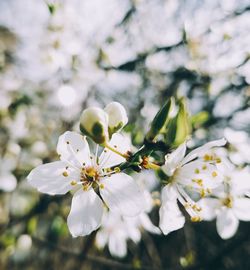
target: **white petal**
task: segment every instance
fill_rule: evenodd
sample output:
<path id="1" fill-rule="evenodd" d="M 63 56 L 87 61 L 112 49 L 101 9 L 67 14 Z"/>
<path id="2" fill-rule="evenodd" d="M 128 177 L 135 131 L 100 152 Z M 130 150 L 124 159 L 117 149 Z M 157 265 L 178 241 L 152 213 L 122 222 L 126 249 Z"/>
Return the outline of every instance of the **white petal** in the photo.
<path id="1" fill-rule="evenodd" d="M 0 189 L 6 192 L 10 192 L 14 190 L 16 188 L 17 182 L 16 177 L 12 174 L 8 173 L 10 174 L 5 173 L 2 175 L 0 175 Z"/>
<path id="2" fill-rule="evenodd" d="M 128 120 L 127 114 L 125 109 L 120 103 L 116 102 L 111 102 L 105 107 L 104 111 L 108 114 L 109 118 L 109 128 L 114 129 L 117 131 L 121 129 L 123 126 L 127 124 Z"/>
<path id="3" fill-rule="evenodd" d="M 76 173 L 74 169 L 70 168 L 70 167 L 66 169 L 67 166 L 68 165 L 61 161 L 57 161 L 41 165 L 37 167 L 31 171 L 27 178 L 29 183 L 39 191 L 45 193 L 52 195 L 59 194 L 64 194 L 68 192 L 68 191 L 72 189 L 71 181 L 79 179 L 79 177 Z M 68 176 L 62 175 L 66 171 Z"/>
<path id="4" fill-rule="evenodd" d="M 223 239 L 227 239 L 232 237 L 236 232 L 238 228 L 239 222 L 238 220 L 233 213 L 232 209 L 225 208 L 227 209 L 222 209 L 220 213 L 218 214 L 216 223 L 217 231 L 221 238 Z"/>
<path id="5" fill-rule="evenodd" d="M 239 220 L 246 221 L 250 221 L 250 198 L 237 198 L 233 203 L 233 209 L 236 216 Z"/>
<path id="6" fill-rule="evenodd" d="M 75 193 L 72 199 L 71 209 L 67 221 L 68 227 L 73 237 L 84 236 L 89 234 L 100 226 L 102 218 L 103 212 L 103 204 L 101 200 L 92 188 L 87 191 L 84 191 L 81 189 Z"/>
<path id="7" fill-rule="evenodd" d="M 228 176 L 231 177 L 232 191 L 234 195 L 243 195 L 250 191 L 250 172 L 249 167 L 245 167 L 245 168 L 241 170 L 236 170 L 236 169 Z"/>
<path id="8" fill-rule="evenodd" d="M 159 228 L 152 223 L 150 219 L 146 213 L 143 213 L 139 215 L 140 222 L 143 228 L 149 232 L 156 234 L 160 234 L 161 232 Z"/>
<path id="9" fill-rule="evenodd" d="M 104 248 L 105 246 L 108 242 L 108 238 L 109 236 L 107 230 L 103 229 L 100 230 L 99 229 L 96 235 L 96 243 L 98 248 Z"/>
<path id="10" fill-rule="evenodd" d="M 100 193 L 105 202 L 111 211 L 127 216 L 135 216 L 139 214 L 144 208 L 144 199 L 143 195 L 138 186 L 135 182 L 132 177 L 123 173 L 118 173 L 120 174 L 115 174 L 105 178 L 100 181 L 104 186 L 104 188 L 100 189 Z"/>
<path id="11" fill-rule="evenodd" d="M 121 234 L 114 233 L 110 235 L 109 242 L 109 250 L 111 255 L 117 257 L 122 257 L 126 256 L 127 252 L 127 247 L 126 238 Z"/>
<path id="12" fill-rule="evenodd" d="M 119 164 L 126 161 L 126 159 L 119 155 L 105 148 L 101 155 L 99 159 L 100 167 L 105 168 L 109 168 L 111 167 Z M 114 134 L 113 134 L 109 144 L 111 146 L 117 150 L 121 153 L 124 154 L 128 152 L 130 150 L 131 146 L 130 140 L 126 137 L 120 134 L 116 133 Z"/>
<path id="13" fill-rule="evenodd" d="M 91 165 L 90 154 L 89 146 L 87 141 L 85 137 L 75 132 L 66 131 L 63 135 L 62 134 L 59 138 L 57 146 L 57 152 L 60 156 L 60 160 L 67 162 L 73 166 L 80 168 L 82 167 L 85 162 L 86 167 L 87 166 Z"/>
<path id="14" fill-rule="evenodd" d="M 129 217 L 131 218 L 126 218 L 126 226 L 127 224 L 126 228 L 127 234 L 129 238 L 133 241 L 135 242 L 133 243 L 138 243 L 141 239 L 141 233 L 137 224 L 132 221 L 130 224 L 129 219 L 136 219 L 139 217 Z"/>
<path id="15" fill-rule="evenodd" d="M 207 153 L 211 148 L 216 147 L 222 146 L 226 144 L 227 141 L 223 138 L 222 139 L 209 142 L 202 146 L 197 148 L 192 151 L 183 159 L 181 163 L 184 164 L 185 164 L 190 161 L 198 157 L 200 157 Z"/>
<path id="16" fill-rule="evenodd" d="M 178 205 L 176 200 L 172 201 L 169 201 L 164 203 L 160 208 L 160 213 L 159 211 L 160 217 L 160 222 L 159 226 L 163 233 L 164 234 L 166 235 L 171 232 L 179 229 L 183 227 L 185 222 L 185 218 L 179 209 Z"/>
<path id="17" fill-rule="evenodd" d="M 200 213 L 203 220 L 210 221 L 216 218 L 216 214 L 218 209 L 221 205 L 219 200 L 215 198 L 204 198 L 200 200 L 199 199 L 198 204 L 201 208 L 202 209 Z"/>
<path id="18" fill-rule="evenodd" d="M 170 184 L 166 185 L 162 190 L 161 196 L 162 202 L 162 204 L 167 203 L 169 201 L 176 201 L 177 197 L 178 197 L 178 193 L 175 186 L 176 185 Z"/>
<path id="19" fill-rule="evenodd" d="M 165 157 L 165 163 L 162 167 L 162 170 L 169 176 L 171 176 L 175 170 L 180 164 L 184 157 L 186 152 L 186 143 L 183 143 L 174 151 L 170 154 L 167 154 Z"/>
<path id="20" fill-rule="evenodd" d="M 223 175 L 218 171 L 216 166 L 212 164 L 206 163 L 208 164 L 205 164 L 199 160 L 195 160 L 184 165 L 180 168 L 178 170 L 175 176 L 176 181 L 181 184 L 187 186 L 189 186 L 195 189 L 200 189 L 201 187 L 204 189 L 213 189 L 217 187 L 222 183 L 223 179 Z M 195 182 L 196 179 L 202 180 L 202 186 Z M 205 165 L 207 167 L 202 167 Z M 205 170 L 202 168 L 206 168 Z"/>

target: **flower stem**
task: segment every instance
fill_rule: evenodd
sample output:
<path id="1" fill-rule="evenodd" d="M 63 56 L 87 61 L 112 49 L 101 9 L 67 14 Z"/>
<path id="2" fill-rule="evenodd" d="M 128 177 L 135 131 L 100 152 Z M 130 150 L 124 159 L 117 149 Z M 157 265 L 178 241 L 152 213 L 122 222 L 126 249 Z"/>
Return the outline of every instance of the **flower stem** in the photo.
<path id="1" fill-rule="evenodd" d="M 119 155 L 127 160 L 128 159 L 128 155 L 124 154 L 123 154 L 108 144 L 105 144 L 104 147 L 115 153 Z"/>

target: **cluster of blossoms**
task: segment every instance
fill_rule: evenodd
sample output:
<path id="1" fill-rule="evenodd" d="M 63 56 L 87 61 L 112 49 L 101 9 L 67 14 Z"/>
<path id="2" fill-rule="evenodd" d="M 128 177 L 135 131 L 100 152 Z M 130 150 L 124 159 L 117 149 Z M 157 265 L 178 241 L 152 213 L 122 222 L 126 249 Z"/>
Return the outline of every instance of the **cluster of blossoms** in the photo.
<path id="1" fill-rule="evenodd" d="M 135 243 L 139 241 L 141 237 L 139 229 L 143 228 L 149 232 L 159 234 L 161 231 L 165 235 L 184 226 L 185 220 L 181 205 L 184 207 L 193 222 L 204 220 L 210 220 L 217 217 L 217 226 L 218 232 L 222 238 L 229 238 L 236 232 L 239 220 L 250 220 L 249 207 L 250 182 L 248 169 L 238 171 L 235 167 L 228 170 L 229 162 L 225 156 L 219 152 L 226 143 L 226 139 L 222 139 L 210 142 L 186 154 L 186 141 L 178 146 L 177 149 L 165 155 L 165 162 L 155 162 L 151 156 L 142 156 L 137 163 L 140 169 L 155 170 L 160 172 L 161 195 L 159 215 L 159 229 L 150 221 L 148 214 L 154 205 L 154 201 L 151 195 L 152 188 L 147 188 L 127 173 L 125 164 L 133 164 L 133 158 L 139 151 L 132 153 L 130 139 L 118 133 L 128 122 L 127 114 L 123 106 L 116 102 L 112 102 L 103 109 L 92 107 L 83 111 L 80 120 L 80 129 L 83 135 L 76 132 L 67 131 L 59 137 L 57 148 L 60 160 L 39 166 L 32 170 L 28 176 L 29 183 L 40 191 L 51 195 L 64 194 L 71 191 L 73 195 L 71 208 L 67 221 L 69 229 L 73 237 L 88 235 L 95 230 L 101 227 L 97 234 L 97 245 L 102 248 L 108 243 L 110 253 L 116 256 L 124 256 L 126 252 L 126 241 L 131 238 Z M 95 154 L 91 154 L 87 138 L 90 138 L 97 144 Z M 153 120 L 154 132 L 157 120 Z M 99 156 L 99 146 L 103 148 L 102 152 Z M 163 109 L 156 118 L 163 115 Z"/>

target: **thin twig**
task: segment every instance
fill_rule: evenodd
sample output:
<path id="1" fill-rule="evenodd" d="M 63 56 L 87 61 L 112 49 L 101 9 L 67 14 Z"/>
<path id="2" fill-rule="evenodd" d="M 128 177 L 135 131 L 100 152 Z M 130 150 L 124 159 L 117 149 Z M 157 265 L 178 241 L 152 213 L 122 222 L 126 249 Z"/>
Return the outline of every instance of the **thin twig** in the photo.
<path id="1" fill-rule="evenodd" d="M 137 268 L 130 264 L 126 264 L 102 257 L 89 254 L 87 254 L 85 258 L 89 261 L 98 264 L 103 265 L 117 269 L 137 269 L 139 268 Z M 81 252 L 73 251 L 70 250 L 57 245 L 51 242 L 44 239 L 41 239 L 33 236 L 32 238 L 34 242 L 35 243 L 39 245 L 45 246 L 49 248 L 52 248 L 57 251 L 65 255 L 73 256 L 74 257 L 78 258 L 82 258 L 82 256 Z M 144 270 L 152 270 L 152 267 L 145 266 L 141 266 L 139 269 Z M 160 268 L 156 269 L 159 270 L 163 270 Z"/>

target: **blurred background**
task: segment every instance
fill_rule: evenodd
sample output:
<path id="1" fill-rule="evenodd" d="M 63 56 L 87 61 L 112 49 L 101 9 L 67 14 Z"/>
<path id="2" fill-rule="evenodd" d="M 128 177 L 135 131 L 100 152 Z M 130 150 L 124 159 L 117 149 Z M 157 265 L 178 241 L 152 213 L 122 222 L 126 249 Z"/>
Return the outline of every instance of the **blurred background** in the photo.
<path id="1" fill-rule="evenodd" d="M 191 146 L 199 145 L 210 140 L 225 136 L 229 142 L 229 155 L 232 162 L 239 167 L 250 163 L 250 60 L 250 4 L 248 0 L 78 0 L 53 1 L 33 0 L 0 0 L 0 269 L 172 269 L 250 269 L 250 244 L 249 223 L 241 222 L 237 234 L 225 242 L 217 234 L 214 222 L 191 223 L 187 221 L 184 228 L 165 236 L 156 233 L 152 226 L 158 224 L 158 206 L 154 205 L 148 216 L 152 220 L 151 229 L 139 223 L 135 225 L 137 236 L 125 237 L 125 252 L 119 255 L 100 243 L 96 243 L 96 232 L 87 237 L 73 239 L 68 231 L 66 220 L 70 207 L 71 195 L 53 197 L 41 194 L 28 185 L 26 176 L 35 166 L 57 159 L 56 147 L 58 136 L 67 130 L 78 130 L 79 117 L 83 109 L 90 106 L 104 106 L 113 100 L 123 104 L 127 110 L 130 121 L 125 130 L 136 147 L 140 147 L 150 122 L 163 103 L 171 96 L 187 98 L 193 128 Z M 141 174 L 138 181 L 153 181 L 154 175 Z M 111 228 L 107 226 L 111 235 L 115 222 L 111 222 Z"/>

